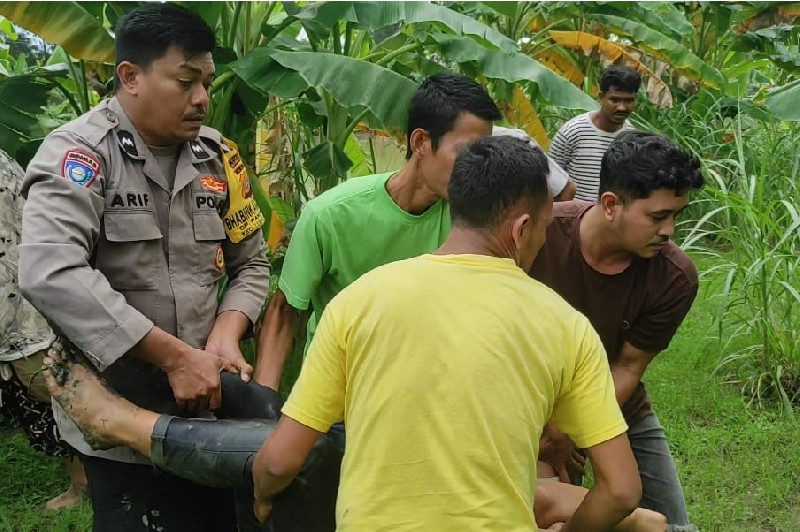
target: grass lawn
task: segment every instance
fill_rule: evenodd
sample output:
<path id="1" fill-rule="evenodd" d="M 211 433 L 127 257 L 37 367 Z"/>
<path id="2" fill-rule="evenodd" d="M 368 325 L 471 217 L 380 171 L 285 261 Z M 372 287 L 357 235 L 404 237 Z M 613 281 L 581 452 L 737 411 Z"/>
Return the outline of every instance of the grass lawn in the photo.
<path id="1" fill-rule="evenodd" d="M 800 526 L 800 423 L 794 423 L 772 411 L 745 406 L 735 386 L 722 384 L 720 378 L 711 374 L 717 357 L 715 341 L 707 339 L 714 304 L 703 287 L 696 303 L 668 351 L 657 357 L 648 370 L 646 380 L 651 398 L 669 437 L 684 485 L 690 516 L 703 531 L 799 531 Z M 66 477 L 57 461 L 46 458 L 30 450 L 23 436 L 0 430 L 0 531 L 81 531 L 90 529 L 91 511 L 86 503 L 73 510 L 57 514 L 43 513 L 43 502 L 66 488 Z"/>

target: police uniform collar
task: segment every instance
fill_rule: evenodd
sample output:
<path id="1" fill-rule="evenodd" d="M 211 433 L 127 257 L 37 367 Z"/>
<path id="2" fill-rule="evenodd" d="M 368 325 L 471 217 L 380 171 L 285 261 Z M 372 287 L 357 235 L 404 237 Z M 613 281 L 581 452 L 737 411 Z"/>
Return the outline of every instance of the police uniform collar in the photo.
<path id="1" fill-rule="evenodd" d="M 118 124 L 115 130 L 115 137 L 118 145 L 122 152 L 132 159 L 145 160 L 148 151 L 146 146 L 116 97 L 113 97 L 108 101 L 107 110 L 109 121 L 112 115 L 116 120 Z"/>
<path id="2" fill-rule="evenodd" d="M 222 135 L 217 131 L 206 126 L 201 126 L 198 136 L 195 140 L 189 141 L 188 143 L 192 157 L 193 163 L 201 163 L 215 158 L 219 156 L 222 143 Z"/>

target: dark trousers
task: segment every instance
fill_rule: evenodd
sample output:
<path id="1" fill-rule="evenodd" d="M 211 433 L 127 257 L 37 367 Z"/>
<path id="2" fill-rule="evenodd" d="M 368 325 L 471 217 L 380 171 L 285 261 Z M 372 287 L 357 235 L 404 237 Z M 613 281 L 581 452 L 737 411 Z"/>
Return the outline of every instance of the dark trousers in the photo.
<path id="1" fill-rule="evenodd" d="M 148 530 L 160 530 L 172 532 L 230 532 L 236 531 L 233 496 L 232 491 L 198 485 L 148 465 L 123 463 L 85 455 L 82 459 L 86 472 L 93 513 L 93 532 L 136 532 Z"/>

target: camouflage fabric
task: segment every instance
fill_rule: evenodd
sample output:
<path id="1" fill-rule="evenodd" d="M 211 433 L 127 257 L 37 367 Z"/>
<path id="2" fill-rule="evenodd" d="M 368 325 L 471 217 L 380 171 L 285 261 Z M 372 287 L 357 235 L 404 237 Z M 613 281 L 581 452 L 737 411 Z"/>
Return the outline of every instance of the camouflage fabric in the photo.
<path id="1" fill-rule="evenodd" d="M 46 348 L 55 336 L 44 318 L 22 297 L 17 284 L 18 245 L 20 241 L 22 214 L 24 200 L 19 193 L 22 183 L 24 173 L 20 166 L 4 152 L 0 151 L 0 362 L 5 362 L 25 357 Z"/>

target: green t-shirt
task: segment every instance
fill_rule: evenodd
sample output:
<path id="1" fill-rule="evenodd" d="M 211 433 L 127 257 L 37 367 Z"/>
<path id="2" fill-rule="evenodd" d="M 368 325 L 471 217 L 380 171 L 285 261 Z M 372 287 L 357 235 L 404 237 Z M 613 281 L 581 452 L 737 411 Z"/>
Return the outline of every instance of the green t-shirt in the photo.
<path id="1" fill-rule="evenodd" d="M 279 285 L 289 304 L 301 311 L 313 307 L 313 313 L 308 322 L 308 346 L 324 309 L 333 297 L 363 274 L 383 264 L 432 252 L 439 247 L 450 232 L 451 224 L 449 205 L 443 200 L 438 201 L 420 215 L 409 214 L 396 205 L 384 187 L 393 172 L 350 179 L 309 202 L 303 211 L 294 230 L 285 258 Z"/>

